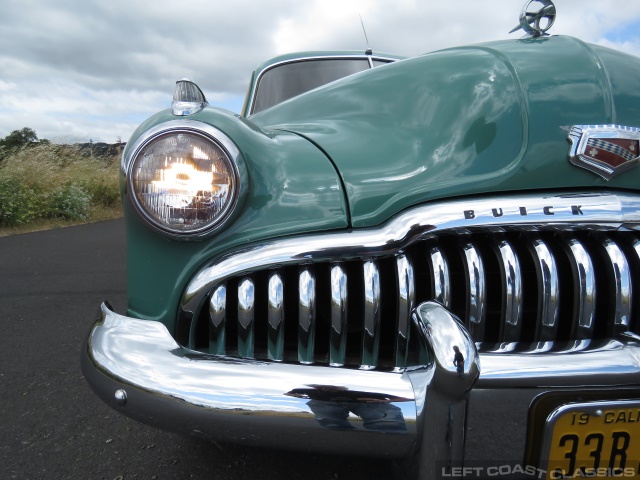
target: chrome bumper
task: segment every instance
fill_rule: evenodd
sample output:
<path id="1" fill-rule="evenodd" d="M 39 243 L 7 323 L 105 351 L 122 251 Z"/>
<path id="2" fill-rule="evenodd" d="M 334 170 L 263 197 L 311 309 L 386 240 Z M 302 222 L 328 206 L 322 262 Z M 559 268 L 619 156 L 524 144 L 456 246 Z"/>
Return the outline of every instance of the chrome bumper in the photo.
<path id="1" fill-rule="evenodd" d="M 203 436 L 212 439 L 264 446 L 278 445 L 286 448 L 358 455 L 376 455 L 399 458 L 409 455 L 418 441 L 416 397 L 409 373 L 392 373 L 247 361 L 195 352 L 179 347 L 162 323 L 128 318 L 113 312 L 107 304 L 102 304 L 98 318 L 91 330 L 82 357 L 83 372 L 88 381 L 103 401 L 122 413 L 143 422 L 171 430 Z"/>
<path id="2" fill-rule="evenodd" d="M 177 344 L 162 323 L 129 318 L 115 313 L 104 303 L 89 335 L 81 358 L 84 376 L 103 401 L 127 416 L 163 428 L 223 441 L 298 450 L 400 459 L 411 458 L 423 478 L 435 478 L 464 462 L 466 441 L 468 459 L 490 460 L 482 455 L 482 448 L 497 438 L 510 438 L 508 447 L 497 460 L 523 462 L 528 411 L 535 397 L 549 391 L 585 389 L 607 389 L 640 385 L 640 342 L 631 334 L 594 350 L 558 354 L 544 353 L 521 355 L 499 353 L 479 356 L 467 331 L 445 308 L 431 301 L 417 307 L 412 316 L 434 356 L 426 367 L 386 372 L 244 360 L 190 351 Z M 454 345 L 463 353 L 464 365 L 460 370 L 452 363 Z M 505 399 L 517 399 L 517 407 L 504 409 Z"/>

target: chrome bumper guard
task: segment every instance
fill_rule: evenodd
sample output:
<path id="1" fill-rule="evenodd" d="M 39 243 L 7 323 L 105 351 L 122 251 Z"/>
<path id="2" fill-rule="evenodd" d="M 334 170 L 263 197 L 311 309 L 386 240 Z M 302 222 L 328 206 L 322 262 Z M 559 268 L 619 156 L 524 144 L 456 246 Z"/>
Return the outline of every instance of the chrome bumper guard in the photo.
<path id="1" fill-rule="evenodd" d="M 516 424 L 521 442 L 511 446 L 522 461 L 528 408 L 536 395 L 553 390 L 571 388 L 588 389 L 640 385 L 640 339 L 630 333 L 595 350 L 570 352 L 560 355 L 549 353 L 479 355 L 469 334 L 459 320 L 438 303 L 426 302 L 415 309 L 412 318 L 432 352 L 431 362 L 423 367 L 386 372 L 239 359 L 196 352 L 180 347 L 162 323 L 125 317 L 112 311 L 108 304 L 103 304 L 88 337 L 82 356 L 82 366 L 85 377 L 102 400 L 120 412 L 144 423 L 215 440 L 306 451 L 410 460 L 420 478 L 438 478 L 451 468 L 464 465 L 465 441 L 480 445 L 494 435 L 491 428 L 482 427 L 477 418 L 497 407 L 505 420 L 496 428 Z M 502 412 L 503 399 L 512 394 L 518 397 L 519 410 Z M 478 411 L 474 398 L 483 404 Z"/>

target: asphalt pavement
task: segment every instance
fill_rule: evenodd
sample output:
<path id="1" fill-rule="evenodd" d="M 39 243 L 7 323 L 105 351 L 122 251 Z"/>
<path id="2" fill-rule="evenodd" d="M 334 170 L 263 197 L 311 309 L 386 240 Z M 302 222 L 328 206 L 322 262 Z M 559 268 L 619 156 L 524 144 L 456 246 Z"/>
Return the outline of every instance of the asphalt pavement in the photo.
<path id="1" fill-rule="evenodd" d="M 379 460 L 295 453 L 207 442 L 142 425 L 118 414 L 98 400 L 84 379 L 80 369 L 80 348 L 101 302 L 108 299 L 116 311 L 123 313 L 126 307 L 125 235 L 123 219 L 0 238 L 0 479 L 103 479 L 107 480 L 172 479 L 240 480 L 245 479 L 286 480 L 387 479 L 391 477 L 391 465 Z"/>

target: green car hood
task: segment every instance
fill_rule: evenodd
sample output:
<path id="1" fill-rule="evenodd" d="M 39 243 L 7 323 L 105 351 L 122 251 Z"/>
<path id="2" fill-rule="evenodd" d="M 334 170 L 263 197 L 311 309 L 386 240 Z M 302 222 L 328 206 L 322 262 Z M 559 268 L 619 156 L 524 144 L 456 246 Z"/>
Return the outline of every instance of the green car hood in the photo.
<path id="1" fill-rule="evenodd" d="M 445 50 L 398 62 L 354 75 L 315 90 L 252 116 L 250 120 L 265 129 L 285 130 L 305 137 L 324 151 L 332 161 L 341 176 L 347 193 L 352 226 L 375 226 L 409 206 L 435 199 L 487 193 L 532 190 L 603 188 L 616 189 L 637 189 L 640 185 L 640 169 L 636 169 L 607 181 L 570 163 L 568 133 L 573 125 L 615 124 L 640 127 L 640 59 L 569 37 L 560 36 L 533 40 L 510 40 Z"/>

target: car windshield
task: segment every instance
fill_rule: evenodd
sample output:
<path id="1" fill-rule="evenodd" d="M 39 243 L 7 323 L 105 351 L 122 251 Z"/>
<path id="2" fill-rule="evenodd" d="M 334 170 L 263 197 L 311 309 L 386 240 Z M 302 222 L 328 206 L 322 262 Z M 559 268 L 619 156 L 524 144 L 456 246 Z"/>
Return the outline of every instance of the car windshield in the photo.
<path id="1" fill-rule="evenodd" d="M 296 96 L 333 81 L 364 70 L 369 69 L 369 61 L 365 58 L 358 59 L 350 58 L 314 59 L 282 64 L 267 70 L 261 77 L 257 85 L 255 97 L 251 113 L 256 113 Z M 373 61 L 376 66 L 383 62 Z"/>

